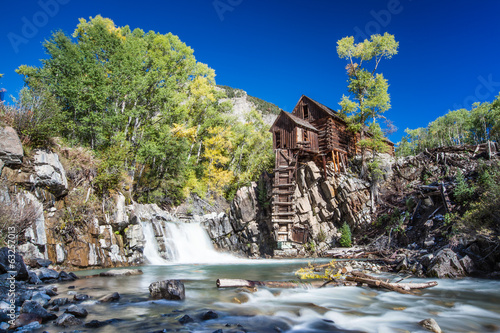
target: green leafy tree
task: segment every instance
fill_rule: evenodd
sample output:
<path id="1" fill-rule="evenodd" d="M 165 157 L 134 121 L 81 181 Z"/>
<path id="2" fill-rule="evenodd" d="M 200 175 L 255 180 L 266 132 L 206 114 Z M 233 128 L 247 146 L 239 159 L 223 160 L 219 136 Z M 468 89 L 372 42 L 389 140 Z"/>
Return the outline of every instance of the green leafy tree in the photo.
<path id="1" fill-rule="evenodd" d="M 348 77 L 348 87 L 349 95 L 344 95 L 339 103 L 350 130 L 356 133 L 360 132 L 360 140 L 359 145 L 362 151 L 362 174 L 365 174 L 365 167 L 364 152 L 367 147 L 375 149 L 381 146 L 379 142 L 374 142 L 377 140 L 381 141 L 378 131 L 380 127 L 372 126 L 371 129 L 378 132 L 370 133 L 369 123 L 376 124 L 378 118 L 383 118 L 383 113 L 391 108 L 387 81 L 381 73 L 376 72 L 382 59 L 389 59 L 397 53 L 399 44 L 392 35 L 386 33 L 382 35 L 372 35 L 369 40 L 354 44 L 354 37 L 345 37 L 337 42 L 337 52 L 339 57 L 348 61 L 346 68 Z"/>
<path id="2" fill-rule="evenodd" d="M 468 144 L 472 144 L 476 145 L 490 141 L 498 141 L 500 138 L 500 95 L 492 102 L 475 103 L 470 110 L 462 109 L 451 111 L 433 121 L 426 128 L 408 129 L 404 130 L 406 134 L 398 145 L 397 154 L 403 156 L 417 154 L 427 149 L 439 147 Z"/>

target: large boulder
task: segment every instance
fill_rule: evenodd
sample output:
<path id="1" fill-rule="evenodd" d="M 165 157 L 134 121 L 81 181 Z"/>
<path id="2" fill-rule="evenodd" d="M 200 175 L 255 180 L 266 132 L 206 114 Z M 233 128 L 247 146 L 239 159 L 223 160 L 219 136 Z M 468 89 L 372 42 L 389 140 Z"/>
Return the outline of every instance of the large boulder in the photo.
<path id="1" fill-rule="evenodd" d="M 33 181 L 36 186 L 44 186 L 48 188 L 51 193 L 58 197 L 62 197 L 68 193 L 68 184 L 65 172 L 57 154 L 48 152 L 41 150 L 36 150 L 34 157 L 35 173 Z"/>
<path id="2" fill-rule="evenodd" d="M 0 127 L 0 160 L 6 165 L 10 167 L 20 166 L 22 164 L 23 156 L 23 150 L 21 142 L 15 130 L 11 127 Z"/>
<path id="3" fill-rule="evenodd" d="M 29 279 L 29 274 L 23 259 L 21 255 L 15 253 L 8 248 L 4 247 L 0 249 L 0 274 L 8 273 L 6 272 L 11 271 L 15 271 L 15 279 L 18 280 L 24 281 Z"/>
<path id="4" fill-rule="evenodd" d="M 184 285 L 181 281 L 177 280 L 165 280 L 161 281 L 152 283 L 149 287 L 150 294 L 153 299 L 181 300 L 185 299 L 185 289 Z"/>
<path id="5" fill-rule="evenodd" d="M 466 275 L 461 263 L 456 253 L 449 249 L 450 248 L 446 248 L 441 250 L 435 255 L 430 264 L 427 271 L 427 275 L 431 277 L 444 278 L 453 278 L 462 277 Z"/>

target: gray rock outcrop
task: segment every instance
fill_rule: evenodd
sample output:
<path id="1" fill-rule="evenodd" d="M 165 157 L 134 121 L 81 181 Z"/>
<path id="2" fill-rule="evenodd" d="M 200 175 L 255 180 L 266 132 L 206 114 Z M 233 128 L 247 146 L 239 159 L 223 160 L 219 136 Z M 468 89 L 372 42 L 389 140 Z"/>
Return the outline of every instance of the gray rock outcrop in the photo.
<path id="1" fill-rule="evenodd" d="M 52 193 L 57 197 L 61 197 L 68 193 L 68 183 L 65 171 L 61 163 L 60 163 L 58 155 L 54 153 L 50 153 L 42 150 L 36 150 L 34 157 L 35 173 L 32 180 L 35 185 L 47 187 L 51 193 Z"/>
<path id="2" fill-rule="evenodd" d="M 0 159 L 6 166 L 13 167 L 17 167 L 21 165 L 23 160 L 23 150 L 21 142 L 16 132 L 12 127 L 7 126 L 5 127 L 0 127 Z"/>

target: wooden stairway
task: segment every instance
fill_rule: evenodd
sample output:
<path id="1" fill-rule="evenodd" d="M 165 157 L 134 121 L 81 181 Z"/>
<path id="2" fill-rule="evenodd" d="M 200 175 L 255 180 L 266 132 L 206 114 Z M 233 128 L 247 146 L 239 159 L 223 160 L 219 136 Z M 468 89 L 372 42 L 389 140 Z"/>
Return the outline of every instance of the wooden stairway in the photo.
<path id="1" fill-rule="evenodd" d="M 276 157 L 274 173 L 274 178 L 272 208 L 272 222 L 276 240 L 278 241 L 278 245 L 283 242 L 287 242 L 292 240 L 292 230 L 296 212 L 295 205 L 295 181 L 294 177 L 297 162 L 291 150 L 281 149 L 276 149 Z"/>

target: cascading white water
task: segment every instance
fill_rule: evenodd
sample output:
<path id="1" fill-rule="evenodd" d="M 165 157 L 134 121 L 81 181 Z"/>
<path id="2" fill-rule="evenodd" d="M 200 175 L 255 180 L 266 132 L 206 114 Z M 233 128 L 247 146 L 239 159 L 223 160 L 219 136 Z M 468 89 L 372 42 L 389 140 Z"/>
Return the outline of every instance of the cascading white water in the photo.
<path id="1" fill-rule="evenodd" d="M 177 263 L 225 263 L 238 261 L 238 258 L 228 254 L 217 252 L 214 248 L 212 243 L 205 229 L 198 223 L 165 223 L 165 232 L 167 241 L 166 246 L 173 255 L 172 260 Z"/>
<path id="2" fill-rule="evenodd" d="M 161 238 L 157 239 L 151 222 L 142 222 L 143 232 L 145 240 L 144 255 L 149 262 L 154 265 L 162 265 L 176 263 L 225 263 L 240 262 L 243 260 L 235 257 L 229 254 L 221 253 L 216 251 L 205 229 L 198 223 L 181 223 L 175 222 L 155 221 L 162 233 Z M 165 248 L 165 254 L 168 260 L 161 257 L 159 249 L 158 241 L 164 242 Z"/>
<path id="3" fill-rule="evenodd" d="M 144 240 L 145 238 L 144 253 L 143 251 L 144 256 L 151 264 L 156 265 L 164 265 L 169 263 L 160 256 L 158 249 L 158 245 L 153 228 L 152 223 L 142 222 L 141 221 L 141 225 L 143 230 Z"/>

